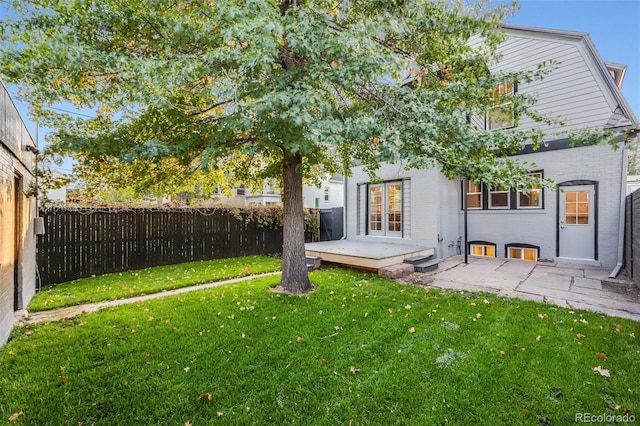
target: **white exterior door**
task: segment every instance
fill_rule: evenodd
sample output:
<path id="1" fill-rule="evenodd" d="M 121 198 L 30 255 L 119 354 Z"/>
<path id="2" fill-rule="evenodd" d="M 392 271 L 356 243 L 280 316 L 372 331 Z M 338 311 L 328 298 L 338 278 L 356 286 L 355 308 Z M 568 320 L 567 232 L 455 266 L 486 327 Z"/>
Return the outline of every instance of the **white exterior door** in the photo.
<path id="1" fill-rule="evenodd" d="M 402 182 L 389 182 L 381 184 L 373 184 L 369 185 L 368 222 L 368 233 L 371 235 L 380 235 L 387 236 L 402 237 Z"/>
<path id="2" fill-rule="evenodd" d="M 580 185 L 578 186 L 563 186 L 559 198 L 559 257 L 564 258 L 586 260 L 595 260 L 595 222 L 596 218 L 595 211 L 595 187 L 591 185 Z"/>

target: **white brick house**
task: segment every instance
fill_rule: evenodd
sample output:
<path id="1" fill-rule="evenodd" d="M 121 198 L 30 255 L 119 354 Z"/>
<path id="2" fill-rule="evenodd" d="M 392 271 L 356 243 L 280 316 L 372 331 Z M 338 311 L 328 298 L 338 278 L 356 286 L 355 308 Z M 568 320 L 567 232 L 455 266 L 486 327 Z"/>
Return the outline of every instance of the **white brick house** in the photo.
<path id="1" fill-rule="evenodd" d="M 553 136 L 560 129 L 551 129 L 526 117 L 521 117 L 516 124 L 522 128 L 541 127 L 547 135 L 547 146 L 533 152 L 524 151 L 516 157 L 536 164 L 534 172 L 556 182 L 556 190 L 536 190 L 528 197 L 516 190 L 491 192 L 489 188 L 447 179 L 437 170 L 405 170 L 402 164 L 385 164 L 377 172 L 383 183 L 372 184 L 363 169 L 357 166 L 345 184 L 347 209 L 345 230 L 348 240 L 410 244 L 436 248 L 436 257 L 444 258 L 467 251 L 470 255 L 574 262 L 605 266 L 617 272 L 621 264 L 627 153 L 622 139 L 617 150 L 601 145 L 571 147 L 568 140 Z M 615 131 L 629 129 L 637 131 L 638 122 L 620 91 L 626 66 L 603 62 L 587 33 L 504 25 L 508 38 L 500 48 L 502 59 L 494 70 L 509 71 L 529 69 L 544 61 L 555 60 L 559 64 L 544 80 L 518 85 L 517 92 L 537 95 L 536 110 L 562 116 L 567 131 L 589 128 L 608 128 Z M 471 121 L 478 126 L 491 126 L 483 116 Z M 467 224 L 465 228 L 463 203 L 466 184 Z"/>
<path id="2" fill-rule="evenodd" d="M 36 239 L 34 229 L 34 218 L 37 214 L 36 197 L 28 197 L 24 194 L 34 182 L 35 158 L 36 146 L 13 103 L 4 85 L 0 79 L 0 346 L 5 343 L 14 324 L 14 312 L 25 308 L 35 293 L 36 285 Z"/>

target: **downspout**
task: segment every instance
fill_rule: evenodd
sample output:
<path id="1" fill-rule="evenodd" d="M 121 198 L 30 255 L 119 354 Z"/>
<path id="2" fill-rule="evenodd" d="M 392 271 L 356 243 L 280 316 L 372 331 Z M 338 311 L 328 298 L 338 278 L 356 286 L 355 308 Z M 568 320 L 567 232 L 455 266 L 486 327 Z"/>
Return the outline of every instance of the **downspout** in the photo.
<path id="1" fill-rule="evenodd" d="M 627 140 L 625 140 L 622 147 L 622 162 L 621 173 L 620 196 L 619 221 L 618 240 L 618 254 L 617 263 L 613 271 L 609 274 L 609 278 L 615 279 L 619 273 L 623 266 L 624 239 L 625 229 L 626 182 L 627 168 L 627 153 L 626 146 Z"/>
<path id="2" fill-rule="evenodd" d="M 463 248 L 465 253 L 464 256 L 464 263 L 468 265 L 468 208 L 467 203 L 468 205 L 467 198 L 467 182 L 466 179 L 463 183 L 463 196 L 464 218 L 464 246 Z"/>
<path id="3" fill-rule="evenodd" d="M 342 240 L 346 240 L 347 238 L 347 179 L 348 179 L 345 172 L 343 183 L 343 235 L 341 239 Z"/>

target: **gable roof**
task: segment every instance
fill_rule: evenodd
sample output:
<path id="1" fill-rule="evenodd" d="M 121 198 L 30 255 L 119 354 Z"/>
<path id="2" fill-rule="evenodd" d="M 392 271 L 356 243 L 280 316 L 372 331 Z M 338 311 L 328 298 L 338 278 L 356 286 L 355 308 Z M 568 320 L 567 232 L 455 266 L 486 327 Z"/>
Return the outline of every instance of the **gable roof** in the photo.
<path id="1" fill-rule="evenodd" d="M 606 86 L 606 90 L 611 94 L 617 105 L 607 123 L 607 127 L 612 128 L 628 128 L 638 132 L 640 129 L 640 124 L 621 91 L 620 86 L 626 70 L 626 66 L 620 64 L 610 63 L 606 63 L 601 57 L 589 34 L 585 32 L 552 29 L 519 25 L 507 24 L 502 24 L 503 28 L 508 32 L 528 33 L 532 35 L 552 37 L 574 41 L 583 45 L 587 54 L 596 66 L 595 72 L 599 73 Z"/>

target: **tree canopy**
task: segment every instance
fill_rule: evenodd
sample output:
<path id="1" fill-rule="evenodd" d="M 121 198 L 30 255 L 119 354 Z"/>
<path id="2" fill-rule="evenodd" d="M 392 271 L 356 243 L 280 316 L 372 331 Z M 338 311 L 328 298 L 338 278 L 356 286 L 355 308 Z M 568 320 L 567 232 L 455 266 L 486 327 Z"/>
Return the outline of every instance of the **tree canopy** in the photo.
<path id="1" fill-rule="evenodd" d="M 534 130 L 485 131 L 470 124 L 469 117 L 482 116 L 496 101 L 494 89 L 499 82 L 519 82 L 541 77 L 543 68 L 522 73 L 489 73 L 490 65 L 497 60 L 495 49 L 504 38 L 500 24 L 516 5 L 452 0 L 365 0 L 361 1 L 249 0 L 182 1 L 178 0 L 13 0 L 11 17 L 1 24 L 0 71 L 8 81 L 18 84 L 42 122 L 57 130 L 53 143 L 61 151 L 80 152 L 87 161 L 162 162 L 169 158 L 177 164 L 189 167 L 195 164 L 203 172 L 219 168 L 222 161 L 248 164 L 235 170 L 246 173 L 254 163 L 262 176 L 278 176 L 283 184 L 284 234 L 282 288 L 295 293 L 311 289 L 304 263 L 304 240 L 302 222 L 302 178 L 317 169 L 347 173 L 356 160 L 373 174 L 381 162 L 403 160 L 408 167 L 436 167 L 449 177 L 460 177 L 504 187 L 526 187 L 532 184 L 528 165 L 506 158 L 529 142 L 540 143 L 542 134 Z M 46 108 L 64 102 L 95 111 L 95 118 L 74 117 Z M 518 93 L 510 100 L 515 113 L 536 117 L 532 100 Z"/>

